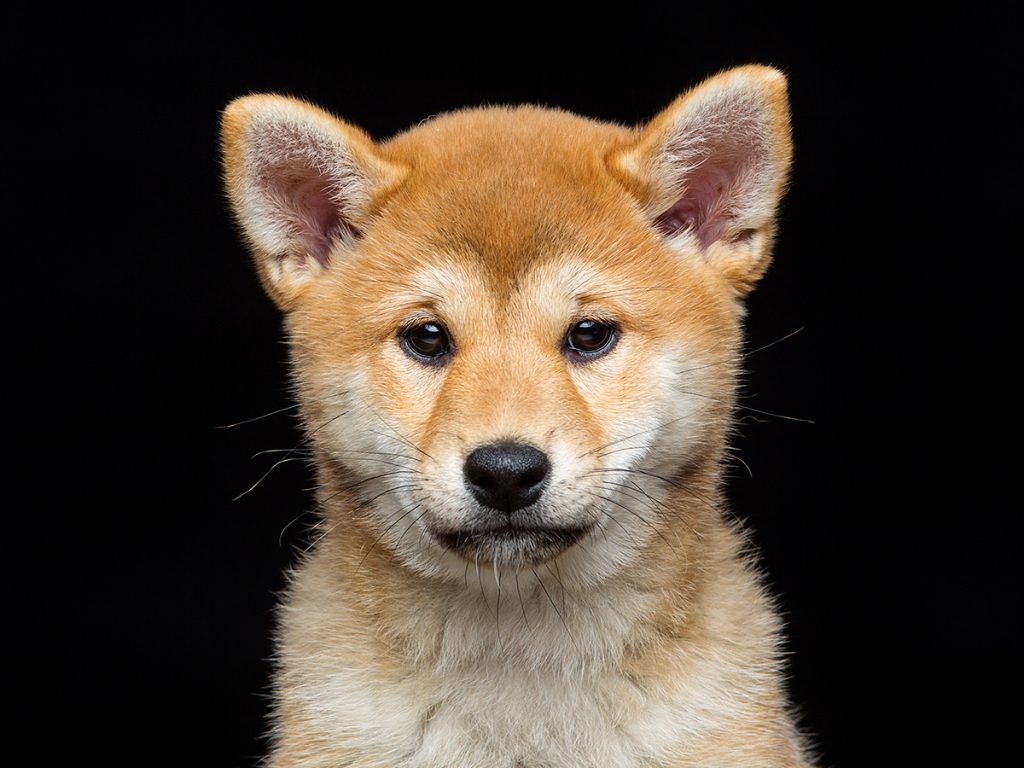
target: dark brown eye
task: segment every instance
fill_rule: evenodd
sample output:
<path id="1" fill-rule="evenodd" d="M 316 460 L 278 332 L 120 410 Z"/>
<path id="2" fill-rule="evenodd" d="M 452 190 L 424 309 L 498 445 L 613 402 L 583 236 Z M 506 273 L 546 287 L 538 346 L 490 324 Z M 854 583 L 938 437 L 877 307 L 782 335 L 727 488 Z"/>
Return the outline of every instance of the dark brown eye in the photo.
<path id="1" fill-rule="evenodd" d="M 584 320 L 577 323 L 570 329 L 566 339 L 566 347 L 569 352 L 581 357 L 588 358 L 599 356 L 604 354 L 611 350 L 617 337 L 617 332 L 614 326 L 594 320 Z"/>
<path id="2" fill-rule="evenodd" d="M 425 362 L 435 362 L 451 351 L 451 343 L 447 332 L 442 325 L 433 321 L 428 321 L 407 329 L 401 336 L 405 349 L 415 358 Z"/>

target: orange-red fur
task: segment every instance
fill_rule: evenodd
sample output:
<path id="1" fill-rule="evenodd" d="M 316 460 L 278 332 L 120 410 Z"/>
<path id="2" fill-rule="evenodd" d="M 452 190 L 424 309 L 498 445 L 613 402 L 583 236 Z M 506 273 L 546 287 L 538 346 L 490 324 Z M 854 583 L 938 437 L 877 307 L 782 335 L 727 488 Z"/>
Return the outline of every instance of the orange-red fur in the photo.
<path id="1" fill-rule="evenodd" d="M 779 620 L 744 549 L 742 532 L 722 516 L 721 482 L 741 339 L 742 298 L 765 269 L 791 153 L 784 77 L 769 68 L 748 67 L 721 74 L 682 97 L 646 126 L 630 129 L 536 107 L 473 109 L 440 116 L 383 143 L 303 102 L 268 95 L 237 100 L 225 111 L 223 134 L 227 186 L 266 289 L 286 312 L 295 386 L 317 469 L 321 523 L 311 553 L 297 566 L 281 614 L 273 766 L 702 766 L 806 766 L 808 758 L 786 706 L 779 653 Z M 466 561 L 430 539 L 429 527 L 457 524 L 463 511 L 455 492 L 460 461 L 477 445 L 510 435 L 551 452 L 565 502 L 550 515 L 572 521 L 590 515 L 598 532 L 548 562 L 529 566 Z M 668 238 L 651 223 L 679 194 L 665 149 L 687 119 L 708 120 L 702 112 L 741 116 L 759 133 L 748 143 L 763 155 L 748 186 L 758 194 L 708 248 L 683 233 Z M 356 234 L 333 244 L 326 270 L 302 251 L 288 226 L 274 224 L 275 203 L 252 202 L 265 176 L 296 160 L 287 147 L 264 165 L 263 133 L 305 123 L 297 141 L 328 141 L 344 161 L 316 159 L 317 172 L 337 186 L 338 211 Z M 448 366 L 430 369 L 401 351 L 396 335 L 409 317 L 443 320 L 457 347 Z M 573 321 L 613 317 L 621 326 L 621 340 L 608 356 L 582 365 L 568 362 L 559 347 Z"/>

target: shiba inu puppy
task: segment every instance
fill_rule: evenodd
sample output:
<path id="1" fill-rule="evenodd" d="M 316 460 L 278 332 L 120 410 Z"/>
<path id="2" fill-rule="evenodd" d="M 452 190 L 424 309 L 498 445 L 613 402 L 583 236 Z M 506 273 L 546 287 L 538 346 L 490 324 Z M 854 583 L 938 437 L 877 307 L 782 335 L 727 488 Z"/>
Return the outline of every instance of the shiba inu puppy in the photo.
<path id="1" fill-rule="evenodd" d="M 646 125 L 632 129 L 537 107 L 468 109 L 434 118 L 384 143 L 306 102 L 268 94 L 231 102 L 222 119 L 227 192 L 267 292 L 286 314 L 295 389 L 317 475 L 319 523 L 310 553 L 296 566 L 280 616 L 272 766 L 467 768 L 803 766 L 810 762 L 786 704 L 780 662 L 780 621 L 744 549 L 741 530 L 722 515 L 722 474 L 741 348 L 742 300 L 768 266 L 777 206 L 788 176 L 791 146 L 785 77 L 771 67 L 747 66 L 720 73 L 684 94 Z"/>

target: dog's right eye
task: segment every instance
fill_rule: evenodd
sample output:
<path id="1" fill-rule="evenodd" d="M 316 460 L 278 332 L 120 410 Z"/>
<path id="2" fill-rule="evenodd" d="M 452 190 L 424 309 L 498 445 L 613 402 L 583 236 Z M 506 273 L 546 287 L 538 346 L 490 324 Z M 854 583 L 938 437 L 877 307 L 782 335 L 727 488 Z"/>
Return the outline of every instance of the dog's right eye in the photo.
<path id="1" fill-rule="evenodd" d="M 415 359 L 432 364 L 442 362 L 443 358 L 451 352 L 451 343 L 448 333 L 440 323 L 433 321 L 429 321 L 411 327 L 404 331 L 400 337 L 404 349 Z"/>

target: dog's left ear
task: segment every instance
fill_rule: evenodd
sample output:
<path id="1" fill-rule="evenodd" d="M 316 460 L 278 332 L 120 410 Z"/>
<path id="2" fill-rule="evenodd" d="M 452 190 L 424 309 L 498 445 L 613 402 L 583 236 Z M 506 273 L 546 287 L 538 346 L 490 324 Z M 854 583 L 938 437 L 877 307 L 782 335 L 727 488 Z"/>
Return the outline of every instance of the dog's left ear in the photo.
<path id="1" fill-rule="evenodd" d="M 788 177 L 792 149 L 785 75 L 770 67 L 748 66 L 732 69 L 712 77 L 680 97 L 639 131 L 637 140 L 608 156 L 609 168 L 637 198 L 645 214 L 672 247 L 681 252 L 699 251 L 733 285 L 738 295 L 746 295 L 769 264 L 776 211 Z"/>

